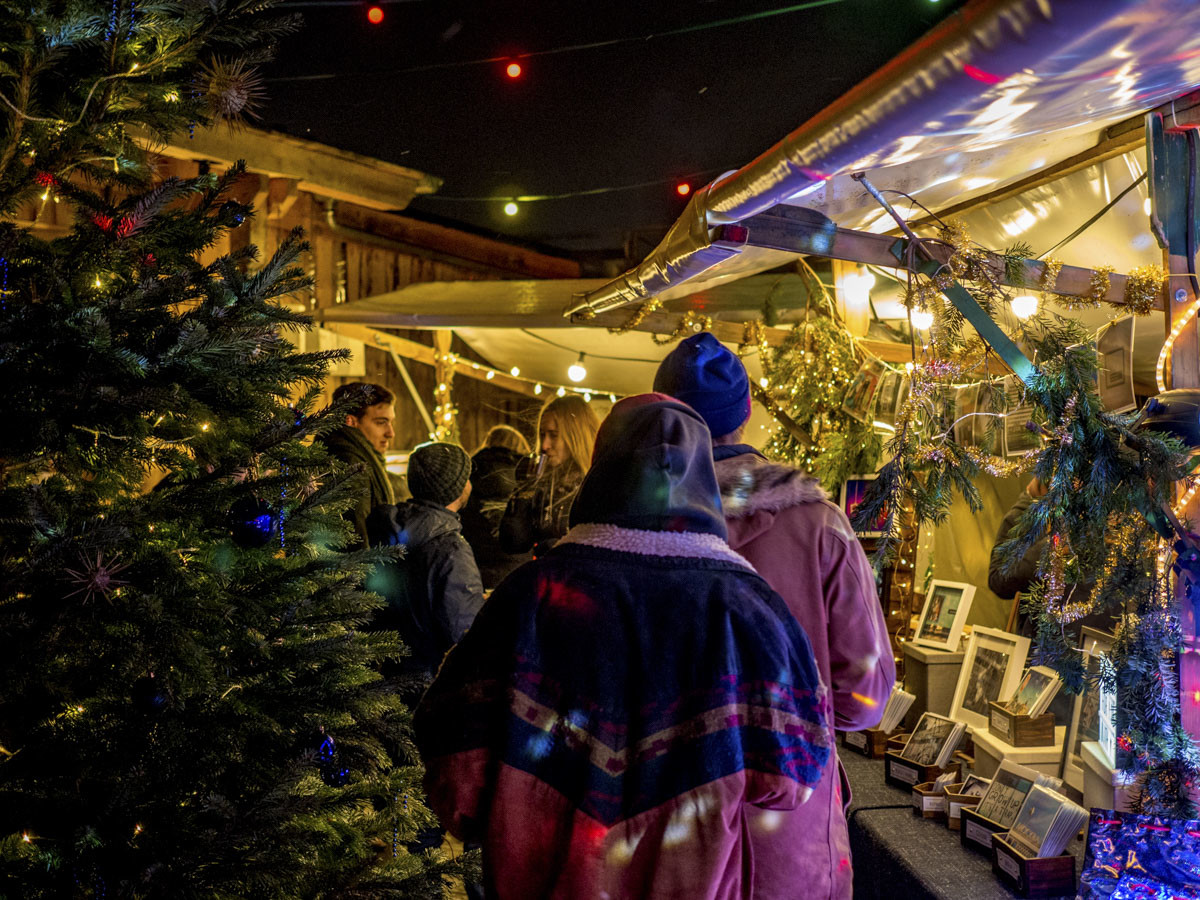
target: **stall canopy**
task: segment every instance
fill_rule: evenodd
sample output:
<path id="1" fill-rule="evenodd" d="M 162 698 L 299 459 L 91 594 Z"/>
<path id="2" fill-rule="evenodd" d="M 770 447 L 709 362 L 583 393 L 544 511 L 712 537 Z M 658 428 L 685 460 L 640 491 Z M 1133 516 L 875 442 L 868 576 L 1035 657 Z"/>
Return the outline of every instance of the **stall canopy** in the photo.
<path id="1" fill-rule="evenodd" d="M 788 256 L 772 249 L 715 247 L 709 240 L 712 226 L 737 222 L 782 204 L 818 210 L 842 227 L 887 232 L 895 225 L 849 175 L 868 169 L 877 188 L 905 191 L 931 210 L 943 210 L 1076 158 L 1120 152 L 1138 139 L 1136 122 L 1122 130 L 1113 127 L 1200 85 L 1200 5 L 1190 0 L 994 0 L 969 4 L 918 43 L 748 165 L 700 190 L 658 247 L 638 267 L 567 305 L 567 312 L 604 311 L 659 295 L 671 296 L 779 266 Z M 1024 205 L 1030 227 L 1056 210 Z M 1023 232 L 1009 225 L 1007 244 Z"/>
<path id="2" fill-rule="evenodd" d="M 609 334 L 599 327 L 624 321 L 636 304 L 658 296 L 667 311 L 695 310 L 732 322 L 756 319 L 768 297 L 785 318 L 805 297 L 798 278 L 785 269 L 799 254 L 753 246 L 714 246 L 714 227 L 788 207 L 806 207 L 842 227 L 885 234 L 895 225 L 850 175 L 865 170 L 878 188 L 910 195 L 890 194 L 902 211 L 919 221 L 925 207 L 965 221 L 975 242 L 1000 250 L 1022 241 L 1037 255 L 1050 251 L 1069 266 L 1113 265 L 1119 273 L 1162 260 L 1147 220 L 1143 114 L 1200 86 L 1200 5 L 1190 0 L 988 0 L 969 4 L 881 70 L 755 160 L 698 191 L 658 247 L 640 265 L 617 279 L 423 284 L 326 310 L 323 319 L 394 327 L 452 327 L 485 357 L 502 366 L 517 364 L 534 377 L 557 382 L 579 349 L 598 355 L 588 363 L 589 379 L 601 391 L 645 390 L 655 361 L 666 352 L 642 333 Z M 1139 327 L 1136 378 L 1149 382 L 1162 324 L 1145 320 Z M 882 279 L 871 296 L 878 318 L 902 317 L 894 286 Z M 1179 121 L 1200 123 L 1200 97 L 1177 100 Z M 1072 313 L 1102 323 L 1107 312 Z"/>

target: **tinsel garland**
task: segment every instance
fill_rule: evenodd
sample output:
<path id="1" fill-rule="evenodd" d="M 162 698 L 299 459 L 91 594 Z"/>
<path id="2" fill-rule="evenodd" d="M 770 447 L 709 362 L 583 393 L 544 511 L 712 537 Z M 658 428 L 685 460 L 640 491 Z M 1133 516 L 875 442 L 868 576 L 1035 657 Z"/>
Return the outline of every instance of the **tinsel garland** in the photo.
<path id="1" fill-rule="evenodd" d="M 1123 295 L 1124 304 L 1130 313 L 1136 316 L 1147 315 L 1154 310 L 1156 303 L 1160 298 L 1163 287 L 1166 281 L 1166 274 L 1161 266 L 1155 265 L 1138 266 L 1128 274 Z"/>

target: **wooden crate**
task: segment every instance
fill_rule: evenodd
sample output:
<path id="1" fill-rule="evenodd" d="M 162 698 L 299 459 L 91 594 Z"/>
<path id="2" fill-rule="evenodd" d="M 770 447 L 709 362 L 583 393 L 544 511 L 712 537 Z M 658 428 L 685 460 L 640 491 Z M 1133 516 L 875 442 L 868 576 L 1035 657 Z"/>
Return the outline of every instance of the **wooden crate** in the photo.
<path id="1" fill-rule="evenodd" d="M 930 781 L 914 785 L 912 792 L 912 798 L 914 815 L 937 821 L 945 821 L 947 814 L 946 796 L 943 790 L 934 790 L 934 782 Z"/>
<path id="2" fill-rule="evenodd" d="M 1075 893 L 1075 857 L 1068 851 L 1057 857 L 1028 857 L 1010 841 L 1006 833 L 995 835 L 992 842 L 993 850 L 993 871 L 1000 881 L 1024 898 L 1042 898 L 1053 897 Z"/>
<path id="3" fill-rule="evenodd" d="M 1001 704 L 993 701 L 990 705 L 989 725 L 988 732 L 1015 747 L 1036 747 L 1053 745 L 1055 741 L 1055 717 L 1051 711 L 1036 717 L 1032 717 L 1014 714 Z"/>
<path id="4" fill-rule="evenodd" d="M 993 836 L 999 832 L 1006 832 L 1008 829 L 978 814 L 973 808 L 962 807 L 961 814 L 960 843 L 962 847 L 990 857 L 992 853 Z"/>
<path id="5" fill-rule="evenodd" d="M 889 734 L 877 729 L 867 729 L 862 731 L 842 732 L 842 743 L 844 747 L 871 759 L 878 759 L 882 758 L 887 748 L 889 739 L 894 736 L 896 732 Z"/>
<path id="6" fill-rule="evenodd" d="M 886 783 L 905 790 L 910 790 L 917 784 L 934 781 L 945 771 L 937 766 L 924 766 L 915 764 L 901 757 L 898 752 L 890 750 L 885 753 L 884 759 L 885 767 L 884 771 Z M 957 768 L 955 764 L 948 767 L 948 769 Z"/>

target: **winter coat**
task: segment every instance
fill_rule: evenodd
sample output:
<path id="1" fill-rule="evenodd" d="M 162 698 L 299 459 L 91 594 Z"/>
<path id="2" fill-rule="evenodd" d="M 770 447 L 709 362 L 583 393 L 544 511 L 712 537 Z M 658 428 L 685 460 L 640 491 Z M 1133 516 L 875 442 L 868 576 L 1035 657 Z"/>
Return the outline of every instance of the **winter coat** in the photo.
<path id="1" fill-rule="evenodd" d="M 482 842 L 486 896 L 491 900 L 570 900 L 662 898 L 725 900 L 751 897 L 749 877 L 758 864 L 747 839 L 748 822 L 757 810 L 793 810 L 806 799 L 831 756 L 828 704 L 806 637 L 780 598 L 725 542 L 706 429 L 696 413 L 673 401 L 629 408 L 619 402 L 599 432 L 596 461 L 577 498 L 570 531 L 554 548 L 512 573 L 489 598 L 475 626 L 450 653 L 417 711 L 414 724 L 431 804 L 452 835 Z"/>
<path id="2" fill-rule="evenodd" d="M 376 618 L 376 626 L 396 630 L 413 654 L 404 661 L 404 669 L 432 675 L 448 650 L 461 639 L 471 625 L 483 603 L 483 590 L 472 552 L 462 536 L 458 514 L 431 501 L 411 499 L 399 505 L 377 507 L 367 520 L 371 545 L 400 545 L 406 549 L 404 559 L 379 566 L 367 582 L 367 587 L 386 597 L 387 605 Z"/>
<path id="3" fill-rule="evenodd" d="M 390 479 L 386 470 L 384 458 L 358 429 L 345 425 L 318 439 L 326 446 L 331 456 L 350 466 L 362 466 L 364 486 L 357 505 L 346 513 L 346 518 L 353 524 L 360 545 L 369 545 L 366 524 L 367 517 L 376 506 L 395 503 L 396 499 Z"/>
<path id="4" fill-rule="evenodd" d="M 571 508 L 583 478 L 583 472 L 572 459 L 558 466 L 546 469 L 541 476 L 529 479 L 519 486 L 512 496 L 505 511 L 499 527 L 500 545 L 508 553 L 525 553 L 550 546 L 567 532 Z"/>
<path id="5" fill-rule="evenodd" d="M 531 557 L 528 553 L 507 553 L 500 544 L 499 535 L 500 523 L 509 500 L 517 486 L 515 469 L 522 456 L 515 451 L 502 447 L 484 447 L 472 459 L 472 492 L 467 504 L 461 512 L 462 532 L 474 554 L 485 590 L 491 590 L 511 571 Z"/>
<path id="6" fill-rule="evenodd" d="M 846 731 L 877 726 L 895 680 L 894 659 L 873 571 L 843 511 L 828 501 L 819 484 L 797 469 L 769 462 L 746 446 L 745 451 L 715 462 L 731 548 L 746 558 L 781 596 L 810 639 L 823 682 L 830 688 L 835 726 Z M 755 813 L 750 820 L 750 838 L 755 850 L 754 900 L 782 900 L 851 897 L 852 870 L 844 804 L 850 800 L 836 756 L 832 753 L 819 786 L 802 810 L 777 814 Z"/>

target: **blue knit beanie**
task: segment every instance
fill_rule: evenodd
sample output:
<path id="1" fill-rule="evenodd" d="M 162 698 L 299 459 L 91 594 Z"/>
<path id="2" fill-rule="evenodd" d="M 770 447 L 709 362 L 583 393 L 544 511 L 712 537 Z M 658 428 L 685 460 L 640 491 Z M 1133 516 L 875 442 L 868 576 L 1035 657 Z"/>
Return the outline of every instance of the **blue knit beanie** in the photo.
<path id="1" fill-rule="evenodd" d="M 652 384 L 655 391 L 669 395 L 689 405 L 704 419 L 713 437 L 718 438 L 733 432 L 747 420 L 751 408 L 749 379 L 741 360 L 708 332 L 702 332 L 685 340 L 663 359 Z"/>

